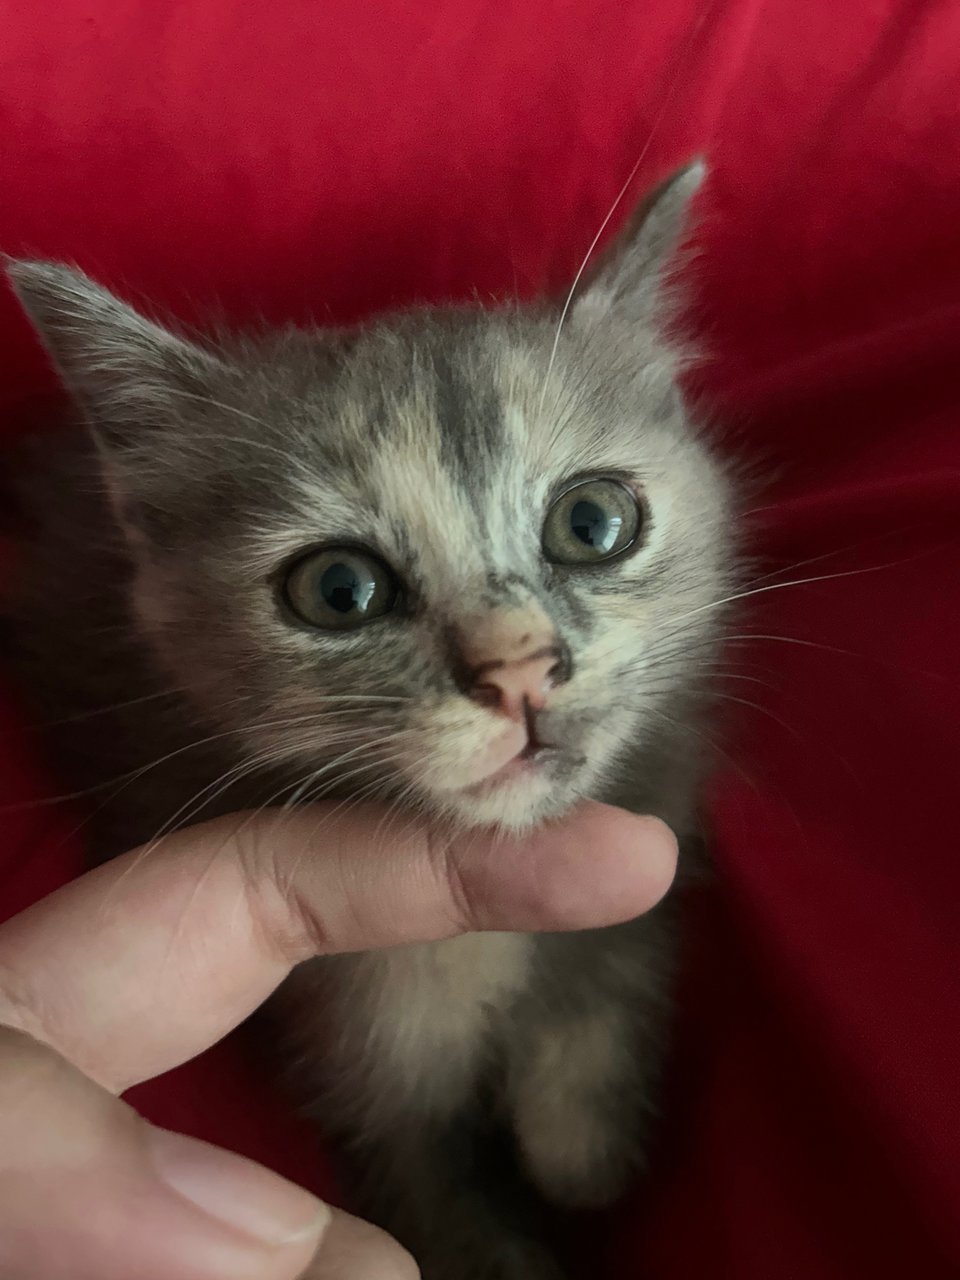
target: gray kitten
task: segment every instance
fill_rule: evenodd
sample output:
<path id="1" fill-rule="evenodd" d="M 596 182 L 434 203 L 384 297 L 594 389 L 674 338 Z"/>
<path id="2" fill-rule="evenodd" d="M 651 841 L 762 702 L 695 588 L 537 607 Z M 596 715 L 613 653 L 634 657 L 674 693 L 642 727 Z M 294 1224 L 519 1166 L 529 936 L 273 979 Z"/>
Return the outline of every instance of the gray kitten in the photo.
<path id="1" fill-rule="evenodd" d="M 358 328 L 197 341 L 150 322 L 76 271 L 44 263 L 10 263 L 9 275 L 90 428 L 50 447 L 22 485 L 31 521 L 8 644 L 72 788 L 99 790 L 93 825 L 96 856 L 108 857 L 176 825 L 241 807 L 304 802 L 321 795 L 377 796 L 449 823 L 523 829 L 592 796 L 663 817 L 678 832 L 687 859 L 695 843 L 709 672 L 734 568 L 727 478 L 689 425 L 675 382 L 681 358 L 664 336 L 668 267 L 702 170 L 694 166 L 673 179 L 574 299 L 561 327 L 551 306 L 417 310 Z M 539 937 L 494 933 L 304 964 L 276 1000 L 301 1093 L 353 1157 L 359 1206 L 411 1248 L 428 1280 L 546 1280 L 562 1273 L 533 1228 L 536 1203 L 591 1206 L 612 1198 L 642 1161 L 665 1038 L 677 926 L 671 897 L 647 917 L 613 929 Z"/>

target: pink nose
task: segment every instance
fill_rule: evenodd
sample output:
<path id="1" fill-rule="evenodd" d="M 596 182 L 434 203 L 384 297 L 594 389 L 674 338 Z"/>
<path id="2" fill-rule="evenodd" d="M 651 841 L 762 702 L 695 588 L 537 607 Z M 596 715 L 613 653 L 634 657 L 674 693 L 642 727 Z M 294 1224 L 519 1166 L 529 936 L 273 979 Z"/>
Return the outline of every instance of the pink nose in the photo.
<path id="1" fill-rule="evenodd" d="M 539 710 L 543 708 L 556 682 L 555 677 L 559 664 L 557 652 L 551 648 L 515 662 L 484 665 L 475 671 L 470 697 L 493 706 L 512 718 L 522 721 L 528 709 Z"/>
<path id="2" fill-rule="evenodd" d="M 544 708 L 552 689 L 562 681 L 561 658 L 554 631 L 546 615 L 536 606 L 521 609 L 495 610 L 464 623 L 460 629 L 460 651 L 467 667 L 467 691 L 471 697 L 521 722 L 529 711 Z"/>

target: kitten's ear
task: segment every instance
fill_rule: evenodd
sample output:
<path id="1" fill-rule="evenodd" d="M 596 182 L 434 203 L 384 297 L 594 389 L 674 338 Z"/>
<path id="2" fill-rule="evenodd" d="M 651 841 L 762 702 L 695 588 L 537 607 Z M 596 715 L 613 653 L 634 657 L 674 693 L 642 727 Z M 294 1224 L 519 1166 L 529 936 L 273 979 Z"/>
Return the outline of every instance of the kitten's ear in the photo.
<path id="1" fill-rule="evenodd" d="M 613 243 L 592 267 L 588 266 L 577 287 L 573 313 L 593 323 L 606 313 L 625 315 L 629 318 L 648 319 L 654 316 L 662 297 L 664 281 L 676 250 L 689 230 L 689 208 L 706 175 L 706 166 L 702 160 L 697 160 L 675 173 L 641 202 Z"/>
<path id="2" fill-rule="evenodd" d="M 216 357 L 148 319 L 77 270 L 51 263 L 6 259 L 5 266 L 11 286 L 37 330 L 64 383 L 82 408 L 100 445 L 110 450 L 133 446 L 152 427 L 190 415 L 192 397 L 201 395 L 221 366 Z"/>

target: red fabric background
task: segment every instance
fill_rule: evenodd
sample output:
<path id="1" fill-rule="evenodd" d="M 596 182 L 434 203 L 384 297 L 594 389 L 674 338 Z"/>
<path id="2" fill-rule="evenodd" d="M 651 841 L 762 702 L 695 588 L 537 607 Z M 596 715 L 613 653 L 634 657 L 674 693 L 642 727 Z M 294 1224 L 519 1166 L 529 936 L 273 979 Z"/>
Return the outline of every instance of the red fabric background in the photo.
<path id="1" fill-rule="evenodd" d="M 723 441 L 767 480 L 749 516 L 766 584 L 829 576 L 757 596 L 737 642 L 730 651 L 739 721 L 736 763 L 715 789 L 722 892 L 704 919 L 685 1009 L 664 1177 L 644 1207 L 638 1196 L 604 1224 L 605 1268 L 584 1263 L 583 1276 L 758 1279 L 957 1275 L 960 1264 L 960 931 L 956 928 L 960 875 L 953 795 L 960 763 L 959 439 L 955 367 L 960 325 L 960 11 L 954 0 L 593 0 L 580 5 L 554 0 L 379 0 L 124 3 L 120 0 L 0 0 L 0 247 L 73 259 L 104 279 L 196 319 L 216 304 L 231 316 L 355 317 L 392 302 L 555 287 L 569 278 L 641 149 L 641 187 L 697 149 L 714 164 L 693 280 L 691 323 L 712 354 L 693 386 Z M 310 1143 L 229 1045 L 137 1094 L 149 1116 L 241 1149 L 320 1187 L 327 1185 Z M 74 814 L 8 806 L 50 789 L 26 756 L 12 709 L 0 723 L 0 903 L 10 913 L 75 872 Z M 0 296 L 0 430 L 40 424 L 53 384 L 21 316 Z"/>

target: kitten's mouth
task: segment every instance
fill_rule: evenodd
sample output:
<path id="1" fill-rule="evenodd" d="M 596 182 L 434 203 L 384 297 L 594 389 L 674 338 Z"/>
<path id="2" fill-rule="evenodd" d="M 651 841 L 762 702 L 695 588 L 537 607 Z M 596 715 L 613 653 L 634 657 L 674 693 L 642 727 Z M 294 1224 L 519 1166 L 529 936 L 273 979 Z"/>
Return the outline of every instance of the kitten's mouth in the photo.
<path id="1" fill-rule="evenodd" d="M 449 788 L 468 801 L 481 802 L 486 806 L 493 804 L 524 805 L 549 794 L 557 781 L 572 774 L 587 761 L 583 755 L 542 736 L 542 722 L 533 709 L 528 706 L 523 720 L 505 722 L 497 736 L 467 762 L 460 778 Z"/>
<path id="2" fill-rule="evenodd" d="M 462 789 L 465 795 L 477 795 L 484 794 L 501 786 L 537 776 L 550 768 L 564 756 L 564 752 L 558 747 L 542 742 L 534 735 L 528 739 L 526 745 L 505 763 L 500 765 L 484 777 Z"/>

